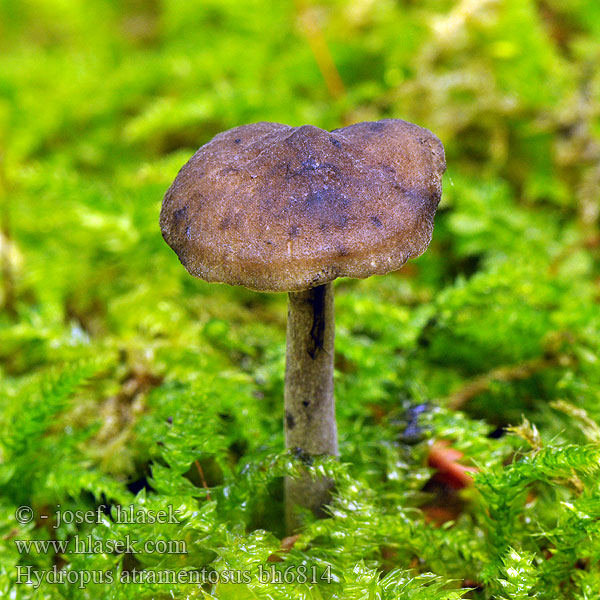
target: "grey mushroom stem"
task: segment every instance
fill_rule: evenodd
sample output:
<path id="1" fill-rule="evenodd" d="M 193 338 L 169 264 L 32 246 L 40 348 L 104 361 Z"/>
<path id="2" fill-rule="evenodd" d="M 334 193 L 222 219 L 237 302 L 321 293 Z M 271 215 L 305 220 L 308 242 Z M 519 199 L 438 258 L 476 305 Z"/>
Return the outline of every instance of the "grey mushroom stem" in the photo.
<path id="1" fill-rule="evenodd" d="M 335 412 L 333 373 L 334 357 L 334 294 L 332 284 L 328 283 L 308 290 L 289 293 L 288 308 L 285 389 L 285 419 L 286 447 L 306 459 L 316 455 L 337 455 L 338 451 Z M 333 481 L 327 478 L 313 479 L 305 473 L 298 478 L 287 478 L 285 484 L 285 504 L 286 526 L 290 534 L 300 525 L 297 507 L 309 509 L 316 515 L 321 515 L 323 505 L 329 502 Z"/>

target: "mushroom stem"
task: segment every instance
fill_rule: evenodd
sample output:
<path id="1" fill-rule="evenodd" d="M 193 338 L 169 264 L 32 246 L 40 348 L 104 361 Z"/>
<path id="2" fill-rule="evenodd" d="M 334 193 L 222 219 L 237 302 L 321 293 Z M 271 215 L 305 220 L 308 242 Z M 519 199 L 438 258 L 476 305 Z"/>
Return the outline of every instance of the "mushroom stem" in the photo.
<path id="1" fill-rule="evenodd" d="M 312 455 L 337 455 L 338 451 L 335 412 L 333 374 L 334 350 L 334 294 L 332 284 L 328 283 L 308 290 L 288 293 L 288 313 L 285 388 L 285 419 L 286 447 L 298 453 L 308 461 Z M 327 478 L 313 479 L 305 472 L 298 478 L 287 478 L 285 486 L 285 508 L 287 529 L 290 534 L 300 525 L 296 507 L 308 508 L 316 515 L 322 514 L 322 508 L 329 500 L 334 481 Z"/>

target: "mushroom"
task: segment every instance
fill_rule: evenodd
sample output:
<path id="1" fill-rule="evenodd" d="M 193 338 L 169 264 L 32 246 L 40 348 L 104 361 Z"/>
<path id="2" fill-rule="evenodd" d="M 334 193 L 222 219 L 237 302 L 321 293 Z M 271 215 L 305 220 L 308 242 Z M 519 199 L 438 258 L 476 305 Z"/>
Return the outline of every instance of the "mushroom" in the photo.
<path id="1" fill-rule="evenodd" d="M 397 270 L 408 260 L 425 252 L 432 237 L 433 220 L 441 195 L 441 178 L 445 168 L 444 148 L 438 138 L 429 131 L 402 120 L 388 119 L 374 122 L 363 122 L 329 132 L 310 125 L 296 127 L 266 122 L 244 125 L 219 134 L 199 149 L 179 173 L 165 195 L 160 216 L 161 233 L 190 274 L 210 282 L 220 282 L 266 292 L 288 292 L 288 315 L 284 403 L 286 446 L 308 460 L 314 455 L 338 455 L 333 376 L 334 348 L 334 303 L 332 281 L 339 277 L 364 278 Z M 297 505 L 319 514 L 331 495 L 332 482 L 325 478 L 313 480 L 306 474 L 286 480 L 286 523 L 290 532 L 298 527 Z"/>

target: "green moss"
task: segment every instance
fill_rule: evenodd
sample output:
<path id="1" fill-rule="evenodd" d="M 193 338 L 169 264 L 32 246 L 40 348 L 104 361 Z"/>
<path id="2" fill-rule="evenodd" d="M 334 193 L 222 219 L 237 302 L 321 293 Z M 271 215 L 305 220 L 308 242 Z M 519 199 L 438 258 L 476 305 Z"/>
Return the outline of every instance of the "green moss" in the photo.
<path id="1" fill-rule="evenodd" d="M 372 1 L 293 3 L 249 1 L 32 0 L 0 3 L 0 586 L 0 597 L 23 599 L 304 598 L 493 599 L 596 599 L 600 582 L 600 456 L 600 327 L 597 192 L 600 81 L 597 70 L 600 11 L 595 1 L 415 2 Z M 336 283 L 336 385 L 341 461 L 325 460 L 304 467 L 337 483 L 327 519 L 309 521 L 294 545 L 283 550 L 283 477 L 296 472 L 303 458 L 283 453 L 282 406 L 285 341 L 285 298 L 192 280 L 159 235 L 158 216 L 162 194 L 192 152 L 221 130 L 260 119 L 333 128 L 353 121 L 401 117 L 432 129 L 446 145 L 448 168 L 433 241 L 427 253 L 395 275 Z M 443 440 L 463 455 L 460 462 L 478 469 L 473 487 L 452 491 L 428 461 L 433 443 Z M 94 540 L 181 543 L 187 552 L 72 552 L 77 536 Z M 38 587 L 18 579 L 18 570 L 112 573 L 115 580 L 78 585 L 44 582 Z M 118 505 L 144 511 L 179 510 L 177 523 L 118 523 Z M 335 99 L 318 67 L 328 52 L 346 87 Z M 55 529 L 57 504 L 65 511 L 102 511 L 99 522 L 63 523 Z M 147 576 L 166 572 L 202 576 L 205 584 L 152 582 Z M 68 542 L 67 550 L 16 547 L 15 540 Z M 36 520 L 18 524 L 14 513 L 20 505 L 32 506 Z M 294 582 L 267 583 L 259 578 L 262 568 L 280 577 L 296 575 Z M 146 574 L 146 582 L 119 582 L 137 570 Z M 236 585 L 224 579 L 233 571 L 251 578 Z M 327 45 L 308 43 L 314 24 Z"/>

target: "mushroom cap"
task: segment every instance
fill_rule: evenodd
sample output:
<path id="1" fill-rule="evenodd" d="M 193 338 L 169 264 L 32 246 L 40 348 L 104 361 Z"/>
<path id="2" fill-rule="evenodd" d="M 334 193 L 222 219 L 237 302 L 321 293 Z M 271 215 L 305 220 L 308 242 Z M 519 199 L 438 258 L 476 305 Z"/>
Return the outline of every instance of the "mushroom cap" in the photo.
<path id="1" fill-rule="evenodd" d="M 374 122 L 363 122 L 329 132 L 310 125 L 294 127 L 276 123 L 262 122 L 242 126 L 220 133 L 198 150 L 180 171 L 164 197 L 160 218 L 161 233 L 190 274 L 208 281 L 239 285 L 255 290 L 274 292 L 303 290 L 329 282 L 338 277 L 364 278 L 397 270 L 410 258 L 418 256 L 426 250 L 431 239 L 435 212 L 441 196 L 441 178 L 445 168 L 444 149 L 439 139 L 428 130 L 401 120 L 387 119 Z"/>

